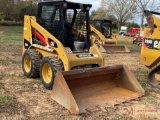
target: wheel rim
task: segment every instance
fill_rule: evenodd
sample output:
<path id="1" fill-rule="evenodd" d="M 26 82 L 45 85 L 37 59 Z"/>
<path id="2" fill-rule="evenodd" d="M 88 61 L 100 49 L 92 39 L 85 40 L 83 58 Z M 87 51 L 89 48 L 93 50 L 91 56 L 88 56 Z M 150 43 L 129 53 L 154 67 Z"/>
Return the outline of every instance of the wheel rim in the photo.
<path id="1" fill-rule="evenodd" d="M 155 84 L 160 85 L 160 71 L 156 72 L 154 75 L 154 79 L 151 81 Z"/>
<path id="2" fill-rule="evenodd" d="M 43 79 L 45 82 L 46 83 L 50 83 L 52 80 L 52 74 L 53 76 L 52 70 L 49 64 L 47 63 L 45 63 L 42 68 L 42 73 Z"/>
<path id="3" fill-rule="evenodd" d="M 24 58 L 24 67 L 26 72 L 30 72 L 31 68 L 31 60 L 29 56 L 27 54 Z"/>

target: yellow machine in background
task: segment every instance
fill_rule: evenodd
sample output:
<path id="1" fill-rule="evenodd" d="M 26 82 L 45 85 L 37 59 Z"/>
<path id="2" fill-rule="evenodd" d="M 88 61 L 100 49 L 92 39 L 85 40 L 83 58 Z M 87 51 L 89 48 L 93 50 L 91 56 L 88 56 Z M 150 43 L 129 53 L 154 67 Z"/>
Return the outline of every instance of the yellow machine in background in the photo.
<path id="1" fill-rule="evenodd" d="M 143 34 L 144 30 L 143 29 L 145 28 L 141 27 L 140 26 L 140 30 L 133 38 L 133 44 L 137 44 L 140 48 L 142 46 Z"/>
<path id="2" fill-rule="evenodd" d="M 112 33 L 112 21 L 104 19 L 94 19 L 96 20 L 92 20 L 91 23 L 91 34 L 93 38 L 93 40 L 99 47 L 103 47 L 105 49 L 100 49 L 102 53 L 103 52 L 130 52 L 130 50 L 124 45 L 118 45 L 117 42 L 116 34 Z"/>
<path id="3" fill-rule="evenodd" d="M 142 43 L 141 54 L 141 58 L 140 62 L 150 69 L 150 71 L 148 75 L 148 80 L 149 84 L 150 84 L 156 87 L 160 88 L 160 18 L 154 15 L 160 15 L 160 13 L 156 12 L 149 11 L 145 10 L 144 13 L 145 16 L 147 21 L 148 25 L 147 27 L 144 27 L 144 39 Z"/>
<path id="4" fill-rule="evenodd" d="M 69 2 L 63 1 L 40 2 L 38 5 L 38 13 L 37 17 L 29 16 L 24 16 L 24 27 L 23 48 L 22 65 L 23 71 L 25 76 L 32 78 L 40 76 L 40 78 L 44 86 L 48 89 L 52 89 L 51 95 L 54 100 L 65 107 L 73 114 L 77 114 L 92 111 L 99 109 L 107 104 L 112 105 L 119 104 L 126 101 L 142 96 L 144 94 L 144 90 L 126 66 L 120 65 L 104 67 L 104 59 L 96 44 L 91 42 L 90 35 L 90 29 L 89 10 L 92 6 L 89 4 L 82 4 L 73 2 Z M 84 22 L 86 23 L 85 32 L 82 27 Z"/>

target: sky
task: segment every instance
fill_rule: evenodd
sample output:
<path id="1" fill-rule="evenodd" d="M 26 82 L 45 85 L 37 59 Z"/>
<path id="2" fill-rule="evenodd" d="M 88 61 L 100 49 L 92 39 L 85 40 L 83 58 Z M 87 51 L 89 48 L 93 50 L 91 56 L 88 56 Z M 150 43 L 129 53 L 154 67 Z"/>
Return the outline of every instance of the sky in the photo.
<path id="1" fill-rule="evenodd" d="M 91 7 L 90 11 L 97 10 L 100 6 L 100 4 L 101 0 L 76 0 L 76 2 L 88 4 L 92 4 L 92 9 Z M 131 22 L 133 22 L 133 21 L 139 24 L 140 24 L 140 19 L 138 15 L 137 17 L 132 20 Z M 75 2 L 75 0 L 68 0 L 71 1 Z"/>

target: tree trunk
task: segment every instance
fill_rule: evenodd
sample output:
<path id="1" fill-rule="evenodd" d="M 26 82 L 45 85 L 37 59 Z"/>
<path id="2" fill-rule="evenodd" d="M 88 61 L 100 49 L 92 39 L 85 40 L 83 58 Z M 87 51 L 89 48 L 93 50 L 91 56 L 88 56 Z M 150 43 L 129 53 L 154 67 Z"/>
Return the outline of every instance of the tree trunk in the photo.
<path id="1" fill-rule="evenodd" d="M 141 18 L 141 26 L 143 26 L 144 19 L 144 15 L 142 15 Z"/>

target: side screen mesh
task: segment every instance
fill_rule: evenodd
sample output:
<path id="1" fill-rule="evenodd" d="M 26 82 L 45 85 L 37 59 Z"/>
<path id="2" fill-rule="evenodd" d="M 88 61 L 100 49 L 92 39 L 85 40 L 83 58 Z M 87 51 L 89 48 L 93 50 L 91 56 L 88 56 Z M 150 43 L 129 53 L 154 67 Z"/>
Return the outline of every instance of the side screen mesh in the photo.
<path id="1" fill-rule="evenodd" d="M 85 24 L 86 17 L 86 13 L 81 11 L 82 10 L 77 9 L 76 12 L 72 9 L 68 9 L 66 12 L 66 21 L 71 24 L 72 24 L 73 21 L 73 26 L 72 27 L 77 30 L 81 30 L 84 28 L 82 28 Z"/>
<path id="2" fill-rule="evenodd" d="M 85 22 L 86 16 L 85 12 L 79 11 L 78 10 L 77 14 L 74 26 L 74 28 L 78 30 L 82 30 L 86 28 L 86 27 Z M 84 26 L 85 28 L 83 28 Z"/>
<path id="3" fill-rule="evenodd" d="M 66 11 L 64 10 L 61 16 L 64 16 L 60 18 L 60 14 L 59 9 L 55 6 L 43 6 L 42 8 L 41 19 L 40 23 L 44 28 L 58 39 L 61 41 L 62 40 L 64 35 L 64 40 L 75 38 L 75 36 L 71 33 L 72 29 L 72 28 L 77 30 L 78 31 L 86 30 L 86 23 L 85 25 L 86 17 L 86 12 L 84 12 L 79 9 L 67 9 Z M 64 24 L 65 25 L 61 24 L 63 23 L 62 20 L 63 18 Z M 64 29 L 63 30 L 63 25 L 64 27 Z"/>

